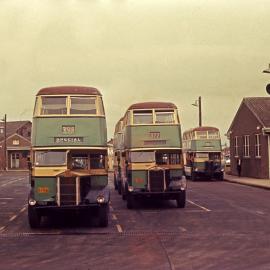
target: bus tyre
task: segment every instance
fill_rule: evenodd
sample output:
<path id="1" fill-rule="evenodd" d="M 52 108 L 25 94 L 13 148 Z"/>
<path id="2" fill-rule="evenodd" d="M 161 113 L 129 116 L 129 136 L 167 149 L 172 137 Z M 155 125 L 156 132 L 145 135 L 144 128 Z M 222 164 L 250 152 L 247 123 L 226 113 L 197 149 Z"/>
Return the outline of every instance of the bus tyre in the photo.
<path id="1" fill-rule="evenodd" d="M 39 213 L 38 215 L 36 208 L 33 206 L 28 205 L 28 218 L 29 224 L 31 228 L 38 228 L 40 227 L 41 217 Z"/>
<path id="2" fill-rule="evenodd" d="M 194 181 L 196 180 L 196 176 L 195 172 L 192 171 L 191 176 L 191 180 Z"/>
<path id="3" fill-rule="evenodd" d="M 99 212 L 99 226 L 102 227 L 107 227 L 108 225 L 108 220 L 109 210 L 109 206 L 107 202 L 106 204 L 104 204 L 100 205 Z"/>
<path id="4" fill-rule="evenodd" d="M 224 172 L 220 173 L 219 178 L 220 181 L 223 181 L 224 179 L 224 173 L 222 173 Z"/>
<path id="5" fill-rule="evenodd" d="M 127 196 L 126 193 L 127 195 L 127 188 L 126 186 L 125 190 L 121 184 L 122 189 L 121 192 L 122 196 L 122 200 L 126 200 Z"/>
<path id="6" fill-rule="evenodd" d="M 116 178 L 114 174 L 114 189 L 117 190 L 118 188 Z"/>
<path id="7" fill-rule="evenodd" d="M 187 192 L 183 191 L 182 192 L 178 194 L 178 196 L 176 200 L 177 204 L 177 208 L 183 208 L 185 207 L 186 199 L 186 193 Z"/>
<path id="8" fill-rule="evenodd" d="M 127 208 L 129 209 L 133 209 L 134 207 L 134 198 L 132 194 L 128 193 L 126 197 L 127 203 Z"/>
<path id="9" fill-rule="evenodd" d="M 121 185 L 122 187 L 121 182 L 118 182 L 117 188 L 118 190 L 118 194 L 121 195 L 122 194 L 122 190 Z"/>

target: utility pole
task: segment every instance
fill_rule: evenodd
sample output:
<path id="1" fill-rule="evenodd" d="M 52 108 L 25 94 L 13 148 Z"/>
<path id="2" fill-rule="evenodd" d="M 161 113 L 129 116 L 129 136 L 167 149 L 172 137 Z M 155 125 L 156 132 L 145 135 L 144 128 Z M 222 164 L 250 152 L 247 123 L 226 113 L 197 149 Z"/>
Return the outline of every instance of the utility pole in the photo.
<path id="1" fill-rule="evenodd" d="M 195 103 L 192 104 L 193 106 L 198 107 L 199 111 L 199 127 L 203 126 L 202 125 L 202 111 L 201 100 L 201 96 L 199 96 L 198 100 L 195 100 Z"/>
<path id="2" fill-rule="evenodd" d="M 6 167 L 7 161 L 7 116 L 5 113 L 4 120 L 4 170 L 7 171 L 7 165 Z"/>
<path id="3" fill-rule="evenodd" d="M 3 119 L 0 120 L 1 121 L 5 122 L 4 123 L 4 165 L 3 167 L 5 168 L 3 168 L 6 172 L 7 168 L 7 165 L 6 167 L 7 161 L 7 115 L 5 114 Z"/>
<path id="4" fill-rule="evenodd" d="M 202 125 L 202 117 L 201 102 L 201 96 L 199 96 L 198 101 L 199 105 L 198 103 L 199 109 L 199 127 L 203 126 Z"/>

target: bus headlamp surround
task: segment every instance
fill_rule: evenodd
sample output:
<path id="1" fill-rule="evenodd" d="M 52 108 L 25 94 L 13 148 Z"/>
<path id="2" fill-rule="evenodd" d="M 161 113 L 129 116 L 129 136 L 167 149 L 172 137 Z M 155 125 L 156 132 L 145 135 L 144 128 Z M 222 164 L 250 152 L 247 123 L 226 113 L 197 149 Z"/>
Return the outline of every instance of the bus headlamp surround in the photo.
<path id="1" fill-rule="evenodd" d="M 30 198 L 28 202 L 30 206 L 32 206 L 36 205 L 36 200 L 35 200 L 31 198 Z"/>
<path id="2" fill-rule="evenodd" d="M 128 190 L 129 192 L 133 192 L 134 191 L 134 187 L 132 186 L 128 186 Z"/>
<path id="3" fill-rule="evenodd" d="M 183 192 L 184 189 L 185 191 L 187 187 L 187 183 L 186 179 L 182 178 L 180 181 L 181 185 L 180 188 Z"/>
<path id="4" fill-rule="evenodd" d="M 105 197 L 102 195 L 98 195 L 96 200 L 97 200 L 98 203 L 101 204 L 105 202 Z"/>

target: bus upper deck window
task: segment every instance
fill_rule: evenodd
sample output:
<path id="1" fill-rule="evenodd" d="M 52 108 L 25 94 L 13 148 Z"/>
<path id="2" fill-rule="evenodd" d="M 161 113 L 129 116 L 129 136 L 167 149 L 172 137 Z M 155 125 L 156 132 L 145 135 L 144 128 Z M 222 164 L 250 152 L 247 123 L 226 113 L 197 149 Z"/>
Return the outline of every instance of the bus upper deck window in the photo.
<path id="1" fill-rule="evenodd" d="M 207 139 L 207 132 L 205 131 L 196 131 L 196 138 L 199 139 Z"/>
<path id="2" fill-rule="evenodd" d="M 174 117 L 174 112 L 172 111 L 158 111 L 154 112 L 156 113 L 156 123 L 173 123 L 175 122 Z"/>
<path id="3" fill-rule="evenodd" d="M 62 115 L 67 114 L 66 97 L 47 97 L 43 96 L 42 98 L 41 115 L 47 115 L 58 114 Z"/>
<path id="4" fill-rule="evenodd" d="M 219 132 L 217 131 L 208 131 L 208 138 L 211 139 L 219 139 Z"/>
<path id="5" fill-rule="evenodd" d="M 153 119 L 152 110 L 144 110 L 140 111 L 134 111 L 133 114 L 133 124 L 151 124 L 153 123 Z"/>
<path id="6" fill-rule="evenodd" d="M 97 111 L 96 106 L 96 98 L 94 97 L 71 97 L 71 103 L 70 114 L 96 114 Z"/>

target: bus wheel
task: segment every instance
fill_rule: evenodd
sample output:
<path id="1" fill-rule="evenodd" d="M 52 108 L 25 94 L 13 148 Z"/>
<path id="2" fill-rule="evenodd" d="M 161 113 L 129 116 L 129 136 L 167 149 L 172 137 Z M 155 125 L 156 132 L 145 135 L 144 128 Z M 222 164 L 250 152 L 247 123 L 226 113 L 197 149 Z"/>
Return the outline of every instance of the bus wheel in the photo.
<path id="1" fill-rule="evenodd" d="M 193 171 L 191 174 L 191 180 L 194 181 L 196 180 L 196 175 Z"/>
<path id="2" fill-rule="evenodd" d="M 36 208 L 33 206 L 28 205 L 28 221 L 31 228 L 38 228 L 40 227 L 41 217 L 39 213 L 38 215 Z"/>
<path id="3" fill-rule="evenodd" d="M 127 188 L 124 189 L 122 185 L 121 184 L 122 190 L 121 188 L 122 200 L 126 200 L 127 196 L 126 194 L 128 193 L 126 193 L 127 191 L 126 192 Z"/>
<path id="4" fill-rule="evenodd" d="M 224 173 L 220 173 L 219 178 L 217 178 L 221 181 L 225 180 L 224 179 Z"/>
<path id="5" fill-rule="evenodd" d="M 108 220 L 109 210 L 109 206 L 107 202 L 106 204 L 100 205 L 99 211 L 98 215 L 99 213 L 99 226 L 102 227 L 107 227 L 108 225 Z"/>
<path id="6" fill-rule="evenodd" d="M 114 174 L 114 189 L 117 190 L 118 189 L 117 184 L 116 178 Z"/>
<path id="7" fill-rule="evenodd" d="M 185 207 L 186 199 L 186 193 L 187 192 L 183 191 L 182 192 L 178 194 L 178 196 L 176 200 L 177 204 L 177 208 L 183 208 Z"/>
<path id="8" fill-rule="evenodd" d="M 126 197 L 127 203 L 127 208 L 129 209 L 133 209 L 134 207 L 134 198 L 132 194 L 128 193 Z"/>
<path id="9" fill-rule="evenodd" d="M 118 182 L 117 188 L 118 192 L 119 195 L 123 194 L 122 193 L 121 185 L 122 187 L 121 182 Z"/>

